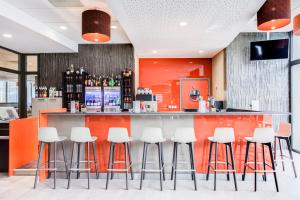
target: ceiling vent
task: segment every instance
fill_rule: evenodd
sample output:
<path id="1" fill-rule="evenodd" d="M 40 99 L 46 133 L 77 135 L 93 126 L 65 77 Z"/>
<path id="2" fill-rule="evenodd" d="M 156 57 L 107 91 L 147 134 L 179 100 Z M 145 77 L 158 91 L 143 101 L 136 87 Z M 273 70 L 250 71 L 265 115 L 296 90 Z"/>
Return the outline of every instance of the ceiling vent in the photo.
<path id="1" fill-rule="evenodd" d="M 83 5 L 80 0 L 48 0 L 53 6 L 58 7 L 83 7 Z"/>

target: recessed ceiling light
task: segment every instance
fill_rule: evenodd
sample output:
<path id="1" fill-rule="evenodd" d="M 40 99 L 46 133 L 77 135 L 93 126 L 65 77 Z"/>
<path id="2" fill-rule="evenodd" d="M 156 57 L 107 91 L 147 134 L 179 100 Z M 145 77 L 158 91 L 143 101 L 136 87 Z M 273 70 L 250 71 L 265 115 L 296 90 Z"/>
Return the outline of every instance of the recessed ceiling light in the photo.
<path id="1" fill-rule="evenodd" d="M 198 53 L 200 54 L 204 52 L 203 50 L 199 50 Z"/>
<path id="2" fill-rule="evenodd" d="M 97 38 L 95 38 L 94 41 L 97 42 L 100 40 Z"/>
<path id="3" fill-rule="evenodd" d="M 272 30 L 276 29 L 276 26 L 272 26 L 271 28 Z"/>
<path id="4" fill-rule="evenodd" d="M 1 35 L 4 37 L 7 38 L 12 38 L 12 35 L 7 33 L 5 33 Z"/>
<path id="5" fill-rule="evenodd" d="M 115 25 L 112 25 L 111 28 L 112 29 L 116 29 L 119 28 Z"/>
<path id="6" fill-rule="evenodd" d="M 61 30 L 67 30 L 67 27 L 62 25 L 59 27 Z"/>
<path id="7" fill-rule="evenodd" d="M 157 54 L 159 52 L 156 50 L 151 51 L 155 54 Z"/>
<path id="8" fill-rule="evenodd" d="M 183 21 L 179 23 L 180 27 L 181 25 L 182 27 L 187 25 L 187 22 Z"/>

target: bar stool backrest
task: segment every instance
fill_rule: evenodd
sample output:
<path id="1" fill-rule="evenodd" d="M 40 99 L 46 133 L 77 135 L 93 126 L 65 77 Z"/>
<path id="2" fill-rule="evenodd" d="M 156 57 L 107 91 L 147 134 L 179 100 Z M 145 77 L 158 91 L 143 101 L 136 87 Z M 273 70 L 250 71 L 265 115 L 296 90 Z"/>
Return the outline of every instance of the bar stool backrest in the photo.
<path id="1" fill-rule="evenodd" d="M 215 128 L 214 135 L 213 140 L 214 138 L 214 141 L 221 143 L 227 143 L 234 142 L 235 140 L 234 130 L 233 128 L 225 127 L 218 127 L 220 128 Z"/>
<path id="2" fill-rule="evenodd" d="M 188 127 L 180 127 L 176 128 L 176 129 L 174 137 L 174 141 L 185 142 L 195 142 L 196 140 L 194 128 Z"/>
<path id="3" fill-rule="evenodd" d="M 78 142 L 85 142 L 92 141 L 92 138 L 90 133 L 90 129 L 86 127 L 72 127 L 71 132 L 71 138 L 70 136 L 71 141 Z"/>
<path id="4" fill-rule="evenodd" d="M 140 139 L 142 141 L 150 143 L 155 143 L 164 141 L 164 140 L 161 128 L 155 127 L 145 127 L 144 129 L 143 127 L 142 135 Z"/>
<path id="5" fill-rule="evenodd" d="M 113 128 L 109 128 L 108 138 L 107 140 L 111 142 L 119 143 L 128 142 L 129 140 L 129 138 L 127 128 L 117 127 L 111 127 Z"/>
<path id="6" fill-rule="evenodd" d="M 260 143 L 269 143 L 274 141 L 274 138 L 275 134 L 273 128 L 256 128 L 254 131 L 253 137 L 253 141 Z"/>
<path id="7" fill-rule="evenodd" d="M 57 134 L 57 129 L 54 127 L 41 127 L 43 128 L 39 128 L 38 133 L 38 140 L 42 142 L 54 142 L 59 140 L 58 133 Z"/>
<path id="8" fill-rule="evenodd" d="M 277 136 L 279 136 L 290 137 L 292 132 L 291 129 L 291 124 L 287 122 L 281 122 L 279 125 L 279 130 L 278 128 Z"/>

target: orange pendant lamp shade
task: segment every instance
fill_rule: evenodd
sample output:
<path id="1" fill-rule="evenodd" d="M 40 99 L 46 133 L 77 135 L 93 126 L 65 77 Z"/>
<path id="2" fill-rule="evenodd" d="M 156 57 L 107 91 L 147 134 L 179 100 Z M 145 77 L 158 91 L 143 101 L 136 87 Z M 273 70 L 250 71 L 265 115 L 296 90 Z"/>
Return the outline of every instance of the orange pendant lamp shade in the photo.
<path id="1" fill-rule="evenodd" d="M 291 20 L 291 1 L 289 0 L 267 0 L 257 13 L 257 29 L 263 31 L 268 31 L 278 29 L 290 24 Z"/>
<path id="2" fill-rule="evenodd" d="M 298 14 L 298 15 L 294 17 L 293 26 L 293 31 L 294 35 L 299 36 L 300 36 L 300 14 Z"/>
<path id="3" fill-rule="evenodd" d="M 102 11 L 98 10 L 87 10 L 82 13 L 82 38 L 85 40 L 93 42 L 106 42 L 110 40 L 110 30 L 111 20 L 110 15 Z"/>

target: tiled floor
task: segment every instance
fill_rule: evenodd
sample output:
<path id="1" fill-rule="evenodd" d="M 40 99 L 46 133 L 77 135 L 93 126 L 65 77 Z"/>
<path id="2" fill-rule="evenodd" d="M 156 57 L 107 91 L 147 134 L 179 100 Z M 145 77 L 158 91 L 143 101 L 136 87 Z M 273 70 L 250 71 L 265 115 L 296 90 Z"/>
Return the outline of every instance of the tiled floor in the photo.
<path id="1" fill-rule="evenodd" d="M 68 199 L 76 200 L 79 199 L 85 199 L 133 200 L 137 199 L 148 200 L 158 199 L 169 200 L 191 200 L 195 199 L 200 200 L 215 200 L 222 199 L 233 200 L 237 199 L 246 200 L 261 200 L 285 200 L 287 199 L 296 200 L 300 199 L 300 179 L 294 178 L 290 164 L 286 162 L 286 172 L 282 172 L 280 163 L 278 166 L 278 177 L 280 193 L 276 192 L 272 174 L 268 175 L 268 181 L 264 183 L 259 175 L 258 188 L 258 192 L 253 192 L 254 181 L 251 175 L 247 176 L 246 181 L 242 183 L 240 173 L 238 176 L 238 192 L 234 192 L 234 186 L 232 181 L 228 182 L 225 179 L 225 175 L 219 175 L 217 182 L 217 191 L 213 192 L 213 186 L 212 175 L 210 181 L 205 181 L 203 175 L 198 175 L 198 191 L 193 191 L 193 182 L 189 180 L 178 180 L 177 191 L 172 191 L 173 184 L 170 180 L 164 181 L 164 192 L 159 191 L 159 180 L 145 180 L 143 190 L 139 191 L 139 180 L 129 181 L 129 191 L 124 190 L 125 182 L 121 179 L 116 179 L 110 182 L 109 189 L 105 191 L 105 179 L 91 180 L 91 190 L 86 189 L 87 185 L 86 179 L 72 180 L 71 189 L 67 190 L 66 187 L 67 181 L 63 179 L 58 179 L 57 185 L 57 189 L 53 190 L 52 179 L 38 185 L 36 190 L 32 189 L 34 177 L 24 176 L 6 177 L 4 176 L 0 177 L 0 199 L 6 200 L 23 199 L 29 200 Z M 295 155 L 296 159 L 296 166 L 300 174 L 300 155 Z"/>

